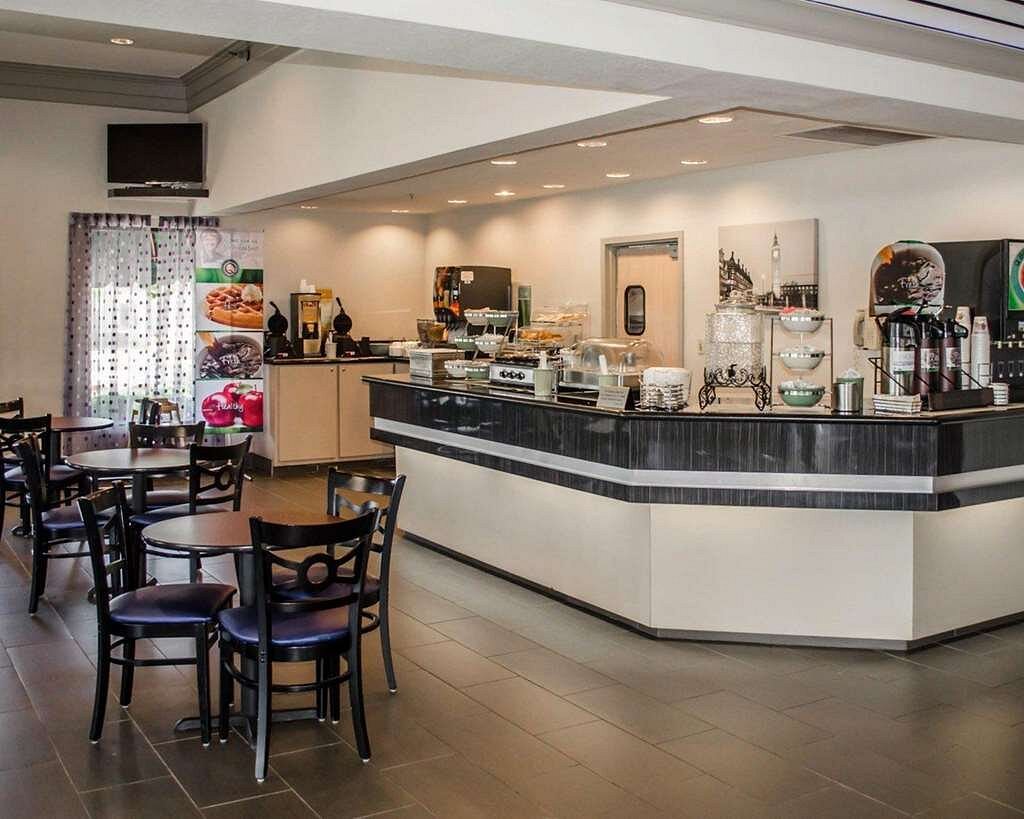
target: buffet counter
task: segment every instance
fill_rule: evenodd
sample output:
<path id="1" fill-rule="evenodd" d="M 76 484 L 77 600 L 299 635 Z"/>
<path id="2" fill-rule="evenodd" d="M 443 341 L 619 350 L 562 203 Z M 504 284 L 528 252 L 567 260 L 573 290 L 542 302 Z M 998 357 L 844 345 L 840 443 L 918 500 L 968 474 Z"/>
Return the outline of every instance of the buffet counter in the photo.
<path id="1" fill-rule="evenodd" d="M 415 382 L 407 376 L 368 376 L 373 439 L 395 446 L 398 469 L 409 476 L 401 525 L 413 537 L 656 636 L 907 649 L 995 621 L 1024 617 L 1024 554 L 1014 533 L 1024 530 L 1024 405 L 915 415 L 834 417 L 825 410 L 617 412 L 579 405 L 564 397 L 541 399 L 466 382 Z"/>

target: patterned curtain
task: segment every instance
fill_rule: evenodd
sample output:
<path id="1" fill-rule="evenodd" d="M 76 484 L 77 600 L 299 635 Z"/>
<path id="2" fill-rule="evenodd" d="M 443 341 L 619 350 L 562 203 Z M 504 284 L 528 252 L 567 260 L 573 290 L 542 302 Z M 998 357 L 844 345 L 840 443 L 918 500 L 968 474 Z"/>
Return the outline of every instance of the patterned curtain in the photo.
<path id="1" fill-rule="evenodd" d="M 193 231 L 151 231 L 148 218 L 134 215 L 72 214 L 70 229 L 67 368 L 65 378 L 65 412 L 69 415 L 98 416 L 115 419 L 113 428 L 95 433 L 68 436 L 71 451 L 124 445 L 127 441 L 127 425 L 138 398 L 161 395 L 179 403 L 185 417 L 192 409 L 192 355 Z"/>

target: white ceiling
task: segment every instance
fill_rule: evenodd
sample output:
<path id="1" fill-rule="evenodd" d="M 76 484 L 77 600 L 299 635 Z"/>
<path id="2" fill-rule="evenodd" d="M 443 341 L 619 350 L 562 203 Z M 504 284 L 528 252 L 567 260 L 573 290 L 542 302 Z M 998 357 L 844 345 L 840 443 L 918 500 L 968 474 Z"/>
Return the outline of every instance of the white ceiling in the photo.
<path id="1" fill-rule="evenodd" d="M 612 0 L 616 3 L 720 21 L 840 45 L 1019 80 L 1024 79 L 1024 4 L 1016 0 Z"/>
<path id="2" fill-rule="evenodd" d="M 734 166 L 855 149 L 859 146 L 791 137 L 795 133 L 822 128 L 835 123 L 749 110 L 728 111 L 734 118 L 730 124 L 706 125 L 692 119 L 593 138 L 608 142 L 606 147 L 582 148 L 573 142 L 495 158 L 517 160 L 515 166 L 497 166 L 486 160 L 305 202 L 318 208 L 370 212 L 385 212 L 408 209 L 411 213 L 422 214 L 620 185 L 641 180 L 706 171 Z M 707 160 L 707 165 L 683 166 L 681 160 Z M 629 172 L 626 179 L 607 178 L 606 173 Z M 496 197 L 496 191 L 513 191 L 516 196 Z M 563 189 L 544 189 L 544 184 L 563 184 Z M 465 199 L 466 204 L 449 204 L 449 199 Z"/>
<path id="3" fill-rule="evenodd" d="M 226 47 L 231 41 L 220 38 L 170 32 L 131 26 L 107 24 L 5 10 L 0 10 L 0 54 L 4 61 L 170 77 L 179 77 Z M 135 41 L 133 46 L 118 46 L 109 42 L 112 37 L 127 38 Z"/>

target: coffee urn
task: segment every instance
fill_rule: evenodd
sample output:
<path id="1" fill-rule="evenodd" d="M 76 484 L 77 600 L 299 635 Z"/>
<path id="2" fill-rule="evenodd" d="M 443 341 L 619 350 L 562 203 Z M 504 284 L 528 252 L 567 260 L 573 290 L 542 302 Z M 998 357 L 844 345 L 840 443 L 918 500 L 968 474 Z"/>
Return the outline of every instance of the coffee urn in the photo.
<path id="1" fill-rule="evenodd" d="M 919 364 L 920 328 L 914 316 L 901 313 L 891 313 L 886 315 L 881 323 L 881 363 L 883 371 L 880 386 L 883 394 L 898 395 L 909 395 L 917 391 L 917 373 Z"/>

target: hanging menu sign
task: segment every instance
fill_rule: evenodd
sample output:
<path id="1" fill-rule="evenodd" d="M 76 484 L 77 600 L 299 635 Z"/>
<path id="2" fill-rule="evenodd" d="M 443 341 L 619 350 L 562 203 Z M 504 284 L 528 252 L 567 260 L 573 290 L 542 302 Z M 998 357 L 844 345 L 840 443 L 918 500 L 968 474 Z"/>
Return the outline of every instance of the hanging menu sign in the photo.
<path id="1" fill-rule="evenodd" d="M 264 307 L 263 284 L 263 232 L 232 231 L 215 228 L 201 228 L 196 231 L 195 311 L 196 341 L 195 373 L 196 417 L 202 417 L 209 432 L 220 434 L 260 431 L 263 427 L 263 323 Z"/>

